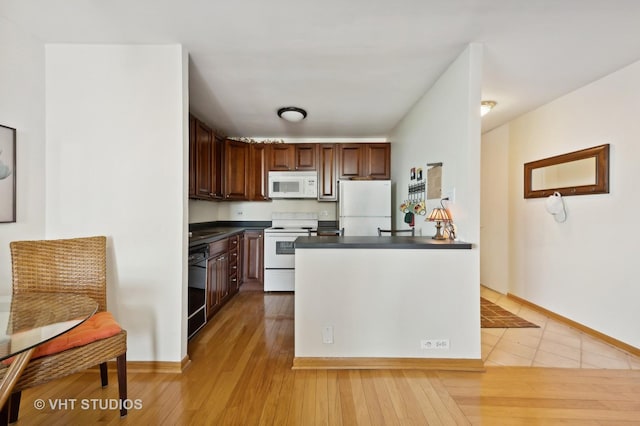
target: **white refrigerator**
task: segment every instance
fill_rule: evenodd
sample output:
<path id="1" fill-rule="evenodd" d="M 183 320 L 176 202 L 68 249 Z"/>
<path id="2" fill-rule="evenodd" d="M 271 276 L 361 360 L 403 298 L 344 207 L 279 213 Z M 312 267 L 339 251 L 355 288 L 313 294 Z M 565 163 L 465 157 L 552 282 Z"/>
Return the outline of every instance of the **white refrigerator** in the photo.
<path id="1" fill-rule="evenodd" d="M 339 229 L 344 228 L 344 236 L 377 236 L 377 228 L 386 229 L 391 229 L 391 180 L 356 181 L 339 181 L 338 194 L 338 217 Z"/>

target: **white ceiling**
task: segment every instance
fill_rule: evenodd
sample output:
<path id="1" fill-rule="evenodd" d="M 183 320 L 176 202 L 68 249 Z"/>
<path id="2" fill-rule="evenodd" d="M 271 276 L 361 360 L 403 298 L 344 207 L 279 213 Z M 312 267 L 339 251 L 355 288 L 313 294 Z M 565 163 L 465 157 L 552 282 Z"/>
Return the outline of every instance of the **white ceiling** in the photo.
<path id="1" fill-rule="evenodd" d="M 640 0 L 625 0 L 230 0 L 0 0 L 0 16 L 47 43 L 181 43 L 190 54 L 190 110 L 206 122 L 233 136 L 281 138 L 383 138 L 471 41 L 485 44 L 482 95 L 499 103 L 493 112 L 483 118 L 483 131 L 487 131 L 558 97 L 640 59 Z M 304 107 L 310 115 L 298 124 L 286 123 L 275 115 L 279 107 L 291 105 Z"/>

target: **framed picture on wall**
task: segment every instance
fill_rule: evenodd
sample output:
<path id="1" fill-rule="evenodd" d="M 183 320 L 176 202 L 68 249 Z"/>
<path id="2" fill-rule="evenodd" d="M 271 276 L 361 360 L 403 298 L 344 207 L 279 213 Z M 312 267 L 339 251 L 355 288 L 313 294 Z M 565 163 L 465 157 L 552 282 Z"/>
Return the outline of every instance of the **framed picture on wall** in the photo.
<path id="1" fill-rule="evenodd" d="M 16 222 L 16 175 L 15 171 L 16 165 L 16 129 L 0 125 L 0 223 Z"/>

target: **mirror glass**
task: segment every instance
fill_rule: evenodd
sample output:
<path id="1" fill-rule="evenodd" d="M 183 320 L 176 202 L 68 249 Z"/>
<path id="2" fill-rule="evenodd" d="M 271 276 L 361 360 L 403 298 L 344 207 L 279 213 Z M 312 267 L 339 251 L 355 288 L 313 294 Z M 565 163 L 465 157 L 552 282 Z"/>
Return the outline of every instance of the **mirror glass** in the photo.
<path id="1" fill-rule="evenodd" d="M 540 160 L 524 164 L 524 198 L 546 197 L 558 191 L 562 196 L 609 193 L 608 181 L 609 173 L 609 145 L 607 144 Z"/>
<path id="2" fill-rule="evenodd" d="M 543 190 L 547 189 L 587 185 L 594 185 L 596 182 L 596 157 L 592 157 L 584 159 L 545 167 L 535 168 L 532 172 L 532 190 Z"/>

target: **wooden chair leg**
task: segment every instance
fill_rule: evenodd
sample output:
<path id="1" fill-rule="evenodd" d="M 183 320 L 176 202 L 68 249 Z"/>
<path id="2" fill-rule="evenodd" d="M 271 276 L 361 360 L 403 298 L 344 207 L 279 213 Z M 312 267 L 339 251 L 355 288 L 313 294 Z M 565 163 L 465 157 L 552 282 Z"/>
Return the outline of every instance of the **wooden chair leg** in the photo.
<path id="1" fill-rule="evenodd" d="M 126 361 L 126 351 L 125 353 L 117 357 L 117 372 L 118 380 L 119 396 L 121 403 L 120 417 L 123 417 L 127 415 L 127 410 L 125 406 L 125 400 L 127 400 L 127 384 Z"/>
<path id="2" fill-rule="evenodd" d="M 0 410 L 0 426 L 3 426 L 8 425 L 9 421 L 8 422 L 9 416 L 9 409 L 11 398 L 4 404 L 4 405 Z"/>
<path id="3" fill-rule="evenodd" d="M 21 391 L 11 393 L 8 403 L 7 401 L 8 411 L 8 415 L 9 423 L 13 423 L 17 421 L 19 412 L 21 397 Z"/>
<path id="4" fill-rule="evenodd" d="M 108 363 L 104 362 L 100 364 L 100 368 L 101 386 L 105 388 L 108 384 L 108 369 L 107 364 Z"/>

